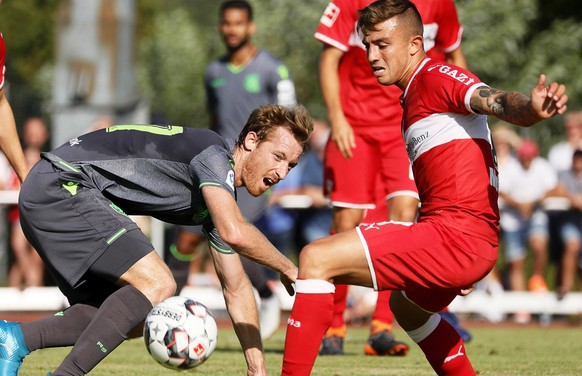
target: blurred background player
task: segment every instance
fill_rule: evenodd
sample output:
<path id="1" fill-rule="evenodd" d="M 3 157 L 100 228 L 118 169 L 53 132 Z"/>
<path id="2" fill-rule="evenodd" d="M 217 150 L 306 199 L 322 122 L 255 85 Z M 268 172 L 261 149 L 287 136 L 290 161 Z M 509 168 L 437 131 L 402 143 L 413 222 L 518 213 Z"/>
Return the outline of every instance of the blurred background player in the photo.
<path id="1" fill-rule="evenodd" d="M 5 61 L 6 49 L 2 33 L 0 33 L 0 148 L 6 156 L 21 182 L 23 181 L 28 171 L 26 161 L 19 140 L 15 122 L 12 110 L 4 91 L 5 81 L 5 70 L 6 72 Z"/>
<path id="2" fill-rule="evenodd" d="M 401 93 L 395 86 L 385 87 L 378 84 L 366 59 L 366 52 L 354 26 L 358 17 L 358 11 L 372 2 L 368 0 L 332 0 L 324 11 L 314 37 L 323 43 L 319 70 L 320 84 L 331 125 L 331 136 L 326 149 L 324 187 L 331 200 L 333 208 L 333 234 L 353 229 L 365 219 L 366 211 L 374 209 L 377 202 L 387 200 L 388 219 L 403 222 L 414 222 L 418 206 L 418 196 L 401 132 L 402 109 L 399 100 Z M 460 46 L 462 29 L 452 0 L 440 0 L 436 1 L 418 0 L 416 4 L 423 18 L 426 50 L 428 55 L 466 68 L 466 61 Z M 372 320 L 370 336 L 365 346 L 365 353 L 369 355 L 405 355 L 408 351 L 408 345 L 393 339 L 391 332 L 393 317 L 388 305 L 391 291 L 383 291 L 379 294 Z M 346 327 L 343 316 L 346 308 L 347 286 L 338 285 L 335 292 L 334 315 L 331 326 L 322 342 L 321 355 L 342 354 Z M 381 215 L 386 218 L 385 205 L 380 204 Z M 447 319 L 453 318 L 456 325 L 456 318 L 451 314 L 447 314 Z M 377 198 L 377 192 L 381 192 L 383 197 Z"/>
<path id="3" fill-rule="evenodd" d="M 292 105 L 296 103 L 295 90 L 287 68 L 283 63 L 268 52 L 253 45 L 251 41 L 256 29 L 253 19 L 253 8 L 246 0 L 233 0 L 223 2 L 220 7 L 218 29 L 227 50 L 227 54 L 209 63 L 206 70 L 204 79 L 210 116 L 210 128 L 226 139 L 235 140 L 253 109 L 266 104 Z M 261 334 L 264 339 L 269 337 L 279 328 L 281 313 L 279 300 L 268 280 L 265 268 L 243 257 L 243 265 L 261 300 L 260 309 Z M 253 197 L 244 189 L 237 189 L 237 202 L 246 220 L 254 224 L 263 216 L 268 204 L 268 195 Z M 199 228 L 189 227 L 179 229 L 177 244 L 188 245 L 188 249 L 175 248 L 181 256 L 193 252 L 204 238 Z M 169 255 L 170 259 L 166 261 L 176 265 L 175 256 Z"/>

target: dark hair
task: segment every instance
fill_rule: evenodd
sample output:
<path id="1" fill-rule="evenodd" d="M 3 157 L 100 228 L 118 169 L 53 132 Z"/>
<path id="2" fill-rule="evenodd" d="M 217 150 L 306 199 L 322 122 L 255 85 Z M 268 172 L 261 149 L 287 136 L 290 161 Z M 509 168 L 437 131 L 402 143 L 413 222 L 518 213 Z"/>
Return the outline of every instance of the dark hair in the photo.
<path id="1" fill-rule="evenodd" d="M 266 140 L 275 129 L 282 126 L 288 128 L 293 134 L 296 140 L 305 148 L 313 129 L 313 121 L 311 116 L 304 106 L 298 105 L 290 107 L 272 104 L 268 104 L 255 109 L 250 115 L 247 122 L 242 130 L 236 143 L 239 146 L 243 146 L 246 135 L 250 132 L 254 132 L 258 135 L 259 142 Z"/>
<path id="2" fill-rule="evenodd" d="M 573 158 L 582 157 L 582 150 L 578 149 L 576 150 L 575 150 L 573 154 Z"/>
<path id="3" fill-rule="evenodd" d="M 223 2 L 220 7 L 219 16 L 222 17 L 224 13 L 227 9 L 237 9 L 246 10 L 248 15 L 248 20 L 253 20 L 253 9 L 249 2 L 245 0 L 229 0 L 224 2 Z"/>
<path id="4" fill-rule="evenodd" d="M 359 10 L 359 18 L 357 24 L 357 28 L 364 36 L 373 31 L 377 31 L 376 25 L 397 16 L 401 18 L 400 22 L 406 25 L 411 34 L 416 35 L 423 35 L 423 26 L 422 19 L 415 5 L 410 0 L 378 0 L 368 5 L 365 9 Z"/>

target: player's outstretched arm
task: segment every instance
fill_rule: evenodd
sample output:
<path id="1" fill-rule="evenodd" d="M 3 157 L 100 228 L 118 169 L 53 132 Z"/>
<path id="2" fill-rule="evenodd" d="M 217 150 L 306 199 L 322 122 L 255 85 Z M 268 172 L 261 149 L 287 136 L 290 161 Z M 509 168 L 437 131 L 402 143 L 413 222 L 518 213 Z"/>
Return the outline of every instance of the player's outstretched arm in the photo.
<path id="1" fill-rule="evenodd" d="M 546 86 L 546 75 L 540 75 L 537 85 L 533 89 L 530 97 L 524 94 L 517 92 L 507 92 L 485 86 L 477 88 L 472 95 L 470 101 L 471 108 L 478 113 L 494 116 L 502 120 L 519 126 L 528 127 L 542 120 L 550 118 L 554 116 L 562 114 L 566 111 L 568 98 L 565 85 L 553 82 Z"/>
<path id="2" fill-rule="evenodd" d="M 281 280 L 285 286 L 289 294 L 293 295 L 294 291 L 292 285 L 296 278 L 298 273 L 297 268 L 291 261 L 275 248 L 267 238 L 254 226 L 246 221 L 231 194 L 224 189 L 219 187 L 208 186 L 201 189 L 214 224 L 219 233 L 221 238 L 232 247 L 235 251 L 241 255 L 281 273 Z"/>

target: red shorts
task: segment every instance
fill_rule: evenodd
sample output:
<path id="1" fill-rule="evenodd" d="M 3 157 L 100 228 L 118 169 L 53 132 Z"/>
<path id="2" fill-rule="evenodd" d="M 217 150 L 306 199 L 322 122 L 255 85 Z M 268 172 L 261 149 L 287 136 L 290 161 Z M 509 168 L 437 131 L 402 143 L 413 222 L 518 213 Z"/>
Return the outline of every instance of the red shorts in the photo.
<path id="1" fill-rule="evenodd" d="M 402 290 L 410 300 L 428 312 L 437 312 L 447 307 L 463 288 L 468 288 L 488 274 L 493 268 L 497 259 L 498 247 L 478 238 L 463 233 L 448 226 L 430 221 L 407 225 L 395 222 L 382 222 L 359 226 L 357 230 L 364 246 L 375 290 Z"/>
<path id="2" fill-rule="evenodd" d="M 410 164 L 400 132 L 388 132 L 384 129 L 378 129 L 378 131 L 355 134 L 356 148 L 352 149 L 353 157 L 348 160 L 344 159 L 334 142 L 330 139 L 326 145 L 324 165 L 324 193 L 329 196 L 333 206 L 367 209 L 375 208 L 377 192 L 381 191 L 376 187 L 380 182 L 385 186 L 385 195 L 389 197 L 400 195 L 408 195 L 418 198 L 417 190 L 413 178 Z"/>

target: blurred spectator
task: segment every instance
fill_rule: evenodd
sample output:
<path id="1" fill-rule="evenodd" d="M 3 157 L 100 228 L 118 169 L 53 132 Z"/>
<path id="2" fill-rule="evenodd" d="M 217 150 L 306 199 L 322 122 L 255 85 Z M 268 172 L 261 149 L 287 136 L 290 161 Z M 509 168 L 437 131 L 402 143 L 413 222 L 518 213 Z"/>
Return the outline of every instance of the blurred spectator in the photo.
<path id="1" fill-rule="evenodd" d="M 44 278 L 44 264 L 38 254 L 25 237 L 20 225 L 18 207 L 15 205 L 10 208 L 8 216 L 11 230 L 10 243 L 14 258 L 14 262 L 10 268 L 8 278 L 8 283 L 10 287 L 24 288 L 34 286 L 42 286 Z M 22 130 L 22 136 L 24 147 L 24 153 L 28 168 L 32 167 L 40 158 L 41 153 L 47 144 L 49 137 L 48 127 L 43 119 L 39 117 L 31 117 L 25 120 Z M 9 188 L 15 190 L 20 188 L 20 182 L 15 172 L 13 172 L 12 183 Z"/>
<path id="2" fill-rule="evenodd" d="M 269 200 L 270 205 L 265 217 L 261 222 L 261 228 L 266 229 L 266 234 L 276 247 L 281 250 L 300 250 L 302 246 L 314 240 L 328 235 L 331 227 L 332 213 L 328 200 L 323 193 L 323 159 L 325 147 L 330 131 L 328 123 L 322 120 L 314 120 L 314 129 L 309 142 L 309 148 L 301 158 L 298 166 L 293 169 L 284 180 L 273 187 Z"/>
<path id="3" fill-rule="evenodd" d="M 303 166 L 302 170 L 299 193 L 304 195 L 310 198 L 311 206 L 305 210 L 301 212 L 298 221 L 299 249 L 311 242 L 322 237 L 329 235 L 332 225 L 332 210 L 328 198 L 324 196 L 323 183 L 323 163 L 326 145 L 330 135 L 330 127 L 327 122 L 320 120 L 314 120 L 314 129 L 310 139 L 310 148 L 304 156 L 301 162 Z"/>
<path id="4" fill-rule="evenodd" d="M 557 172 L 566 171 L 571 168 L 572 160 L 572 156 L 575 150 L 582 149 L 582 111 L 570 111 L 564 115 L 564 125 L 567 139 L 552 146 L 549 151 L 548 156 L 548 160 Z"/>
<path id="5" fill-rule="evenodd" d="M 520 136 L 509 126 L 501 123 L 498 123 L 494 125 L 493 124 L 491 133 L 496 154 L 500 179 L 502 175 L 502 171 L 506 165 L 516 158 L 515 153 L 521 142 Z"/>
<path id="6" fill-rule="evenodd" d="M 296 243 L 296 236 L 298 212 L 298 207 L 305 207 L 306 203 L 306 197 L 299 197 L 300 183 L 303 167 L 304 155 L 297 166 L 292 169 L 284 180 L 273 186 L 269 192 L 268 201 L 268 206 L 263 216 L 258 219 L 255 224 L 265 235 L 277 249 L 291 259 L 298 259 L 292 257 L 292 252 L 297 252 L 299 248 Z M 265 270 L 269 279 L 277 279 L 276 274 L 269 270 Z"/>
<path id="7" fill-rule="evenodd" d="M 505 260 L 508 265 L 509 279 L 509 288 L 514 291 L 525 291 L 525 261 L 528 243 L 533 253 L 533 271 L 528 283 L 530 291 L 548 291 L 544 276 L 548 255 L 548 221 L 546 213 L 540 205 L 549 192 L 557 186 L 557 176 L 549 162 L 540 156 L 537 144 L 532 140 L 527 139 L 522 141 L 517 151 L 518 163 L 507 163 L 500 178 L 500 197 L 503 201 L 503 209 L 500 220 L 505 251 Z M 524 323 L 530 320 L 529 312 L 517 312 L 515 318 L 517 322 Z"/>
<path id="8" fill-rule="evenodd" d="M 558 175 L 558 184 L 552 195 L 565 198 L 569 207 L 565 210 L 557 210 L 554 218 L 558 226 L 557 234 L 562 245 L 559 259 L 560 261 L 559 274 L 557 293 L 560 298 L 573 289 L 575 278 L 577 268 L 582 268 L 582 264 L 579 259 L 580 249 L 582 242 L 582 150 L 575 150 L 571 159 L 572 159 L 572 166 L 569 170 L 561 171 Z"/>

